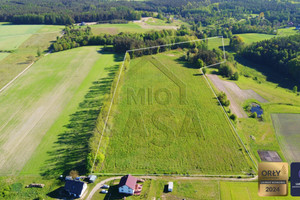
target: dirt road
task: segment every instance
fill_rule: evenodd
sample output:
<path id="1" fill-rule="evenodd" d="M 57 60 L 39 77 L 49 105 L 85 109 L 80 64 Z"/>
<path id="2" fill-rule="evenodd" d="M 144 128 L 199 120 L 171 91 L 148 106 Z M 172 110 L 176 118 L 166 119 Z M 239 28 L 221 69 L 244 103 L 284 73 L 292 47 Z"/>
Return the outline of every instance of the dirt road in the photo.
<path id="1" fill-rule="evenodd" d="M 231 111 L 237 115 L 237 117 L 241 118 L 245 118 L 248 116 L 247 115 L 242 106 L 243 102 L 249 99 L 255 99 L 262 103 L 264 103 L 268 102 L 267 100 L 262 97 L 252 90 L 243 90 L 238 86 L 234 83 L 230 81 L 221 80 L 217 75 L 211 74 L 207 75 L 217 89 L 226 93 L 228 98 L 230 101 L 230 107 Z"/>

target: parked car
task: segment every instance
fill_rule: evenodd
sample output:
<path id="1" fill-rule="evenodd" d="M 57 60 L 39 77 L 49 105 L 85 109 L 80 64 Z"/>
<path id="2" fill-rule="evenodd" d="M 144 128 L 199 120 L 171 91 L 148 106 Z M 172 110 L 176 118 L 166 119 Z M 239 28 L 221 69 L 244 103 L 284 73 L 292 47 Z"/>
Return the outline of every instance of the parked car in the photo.
<path id="1" fill-rule="evenodd" d="M 109 189 L 110 186 L 108 185 L 103 185 L 101 188 L 105 189 Z"/>
<path id="2" fill-rule="evenodd" d="M 100 193 L 105 194 L 109 193 L 108 192 L 107 190 L 101 190 Z"/>

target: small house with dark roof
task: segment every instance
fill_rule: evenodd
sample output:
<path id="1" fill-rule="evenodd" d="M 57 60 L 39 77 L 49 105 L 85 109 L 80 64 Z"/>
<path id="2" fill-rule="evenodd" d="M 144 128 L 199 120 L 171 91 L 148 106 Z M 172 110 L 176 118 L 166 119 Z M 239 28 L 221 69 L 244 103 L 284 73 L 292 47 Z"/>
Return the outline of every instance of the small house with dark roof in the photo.
<path id="1" fill-rule="evenodd" d="M 73 180 L 67 180 L 65 184 L 65 187 L 64 187 L 67 192 L 68 192 L 70 196 L 77 198 L 79 198 L 83 195 L 87 188 L 87 184 L 85 182 Z"/>
<path id="2" fill-rule="evenodd" d="M 120 181 L 119 186 L 119 193 L 127 194 L 129 195 L 133 195 L 134 193 L 137 182 L 137 178 L 134 177 L 130 175 L 125 175 L 127 176 L 123 176 Z"/>

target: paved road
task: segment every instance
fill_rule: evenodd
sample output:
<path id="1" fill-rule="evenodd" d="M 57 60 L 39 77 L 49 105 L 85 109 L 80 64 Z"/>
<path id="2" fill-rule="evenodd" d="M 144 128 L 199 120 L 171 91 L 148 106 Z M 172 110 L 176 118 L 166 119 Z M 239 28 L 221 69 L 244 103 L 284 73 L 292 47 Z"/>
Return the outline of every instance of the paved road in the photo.
<path id="1" fill-rule="evenodd" d="M 169 177 L 170 179 L 175 180 L 221 180 L 232 181 L 243 182 L 247 182 L 257 180 L 257 176 L 256 176 L 252 178 L 221 178 L 215 177 L 217 178 L 207 177 L 188 177 L 182 176 L 184 177 Z M 87 200 L 91 200 L 94 194 L 106 183 L 113 180 L 120 179 L 121 179 L 122 176 L 119 176 L 115 177 L 111 177 L 100 182 L 95 186 L 94 187 L 86 199 Z M 156 179 L 161 178 L 160 176 L 135 176 L 141 179 Z"/>

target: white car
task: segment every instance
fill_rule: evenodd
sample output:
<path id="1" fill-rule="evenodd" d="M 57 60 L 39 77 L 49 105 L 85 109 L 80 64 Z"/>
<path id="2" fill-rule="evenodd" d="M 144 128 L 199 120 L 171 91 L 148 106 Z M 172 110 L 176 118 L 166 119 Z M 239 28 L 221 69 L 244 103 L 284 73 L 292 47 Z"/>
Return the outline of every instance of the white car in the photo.
<path id="1" fill-rule="evenodd" d="M 101 190 L 100 193 L 105 194 L 109 193 L 108 192 L 107 190 Z"/>
<path id="2" fill-rule="evenodd" d="M 109 189 L 110 186 L 108 185 L 104 185 L 100 188 L 105 189 Z"/>

